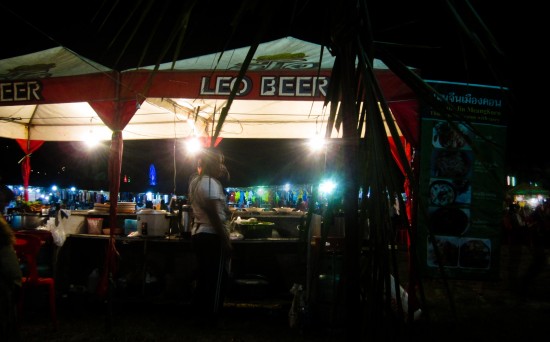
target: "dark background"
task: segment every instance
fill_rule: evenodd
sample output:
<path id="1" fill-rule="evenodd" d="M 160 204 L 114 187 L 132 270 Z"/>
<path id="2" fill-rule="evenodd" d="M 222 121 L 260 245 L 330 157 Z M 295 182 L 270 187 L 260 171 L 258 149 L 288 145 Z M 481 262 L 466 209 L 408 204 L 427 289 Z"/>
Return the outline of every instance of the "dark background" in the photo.
<path id="1" fill-rule="evenodd" d="M 306 145 L 306 141 L 295 139 L 279 139 L 275 140 L 257 139 L 223 139 L 218 146 L 224 152 L 226 166 L 230 172 L 230 180 L 224 185 L 238 187 L 266 185 L 302 184 L 311 183 L 312 171 L 323 156 L 311 153 Z M 195 169 L 195 160 L 185 152 L 184 139 L 172 140 L 132 140 L 124 142 L 124 149 L 121 176 L 130 178 L 130 183 L 121 182 L 121 191 L 144 192 L 150 190 L 155 192 L 183 194 L 187 192 L 187 181 Z M 68 188 L 72 186 L 83 189 L 108 190 L 108 181 L 107 172 L 108 168 L 109 142 L 105 142 L 92 150 L 88 150 L 82 142 L 46 142 L 31 157 L 32 172 L 30 179 L 30 185 L 49 187 L 54 184 L 59 187 Z M 22 184 L 20 168 L 17 163 L 23 157 L 23 153 L 15 141 L 10 139 L 1 139 L 4 158 L 2 169 L 4 181 L 9 184 Z M 151 163 L 155 166 L 158 182 L 157 186 L 149 186 L 148 176 Z"/>
<path id="2" fill-rule="evenodd" d="M 544 10 L 508 2 L 470 1 L 494 37 L 503 54 L 488 64 L 458 30 L 448 10 L 441 1 L 407 2 L 387 0 L 369 2 L 374 39 L 386 43 L 405 64 L 420 69 L 423 79 L 451 81 L 491 85 L 504 85 L 510 89 L 510 115 L 507 149 L 507 172 L 524 181 L 547 182 L 550 156 L 545 150 L 547 132 L 545 122 L 546 110 L 544 85 L 547 73 L 541 45 Z M 246 12 L 237 26 L 232 26 L 234 16 L 242 1 L 198 1 L 180 51 L 175 48 L 176 44 L 167 44 L 176 24 L 183 22 L 179 16 L 188 1 L 138 1 L 123 0 L 116 2 L 92 1 L 69 6 L 62 2 L 1 2 L 2 20 L 0 59 L 62 45 L 97 62 L 119 70 L 194 56 L 249 45 L 266 17 L 259 8 Z M 224 139 L 220 145 L 225 154 L 232 176 L 232 185 L 239 186 L 265 183 L 306 182 L 312 167 L 311 160 L 304 157 L 303 142 L 294 140 L 270 141 L 235 139 Z M 46 142 L 32 157 L 31 185 L 73 183 L 80 187 L 102 187 L 107 170 L 107 147 L 85 154 L 79 143 Z M 186 179 L 194 167 L 177 147 L 174 155 L 174 140 L 162 141 L 125 141 L 124 157 L 122 174 L 131 175 L 132 185 L 123 183 L 121 188 L 142 185 L 151 163 L 155 164 L 164 191 L 181 190 L 174 180 L 174 166 L 177 180 Z M 347 20 L 334 17 L 325 2 L 284 0 L 266 3 L 271 22 L 263 41 L 289 36 L 325 44 L 330 37 L 328 29 L 332 20 Z M 21 183 L 18 161 L 24 156 L 15 142 L 1 139 L 3 155 L 2 178 L 9 183 Z M 491 72 L 491 67 L 502 71 L 502 78 L 496 78 Z M 463 11 L 464 2 L 457 2 L 457 9 Z"/>

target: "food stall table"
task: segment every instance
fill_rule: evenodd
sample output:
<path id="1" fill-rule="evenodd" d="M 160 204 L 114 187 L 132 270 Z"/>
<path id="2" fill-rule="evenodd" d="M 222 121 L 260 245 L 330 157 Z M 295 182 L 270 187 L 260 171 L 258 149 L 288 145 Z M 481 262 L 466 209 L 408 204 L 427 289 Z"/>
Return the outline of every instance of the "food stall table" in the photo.
<path id="1" fill-rule="evenodd" d="M 115 297 L 140 297 L 161 296 L 180 301 L 189 301 L 192 290 L 193 274 L 195 267 L 195 259 L 190 239 L 174 237 L 136 237 L 114 236 L 116 248 L 118 252 L 118 268 L 115 278 Z M 306 265 L 306 243 L 298 238 L 268 238 L 264 239 L 253 239 L 233 240 L 232 279 L 242 279 L 254 274 L 263 277 L 269 282 L 269 292 L 265 296 L 280 296 L 288 293 L 291 287 L 295 282 L 305 283 Z M 58 254 L 58 285 L 60 293 L 76 292 L 94 294 L 98 278 L 103 269 L 109 235 L 70 234 Z M 241 297 L 247 297 L 242 288 L 232 287 Z"/>

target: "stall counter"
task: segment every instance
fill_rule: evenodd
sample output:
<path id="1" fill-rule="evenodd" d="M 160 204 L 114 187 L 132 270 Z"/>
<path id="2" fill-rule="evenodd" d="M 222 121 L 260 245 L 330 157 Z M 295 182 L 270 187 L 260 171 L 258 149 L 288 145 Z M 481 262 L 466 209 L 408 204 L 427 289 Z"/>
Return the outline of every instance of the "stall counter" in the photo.
<path id="1" fill-rule="evenodd" d="M 168 297 L 174 300 L 183 301 L 189 300 L 192 290 L 195 261 L 190 240 L 181 238 L 139 237 L 131 237 L 115 236 L 114 240 L 118 254 L 118 272 L 115 280 L 116 296 L 146 298 L 152 296 Z M 234 240 L 231 272 L 234 285 L 230 294 L 246 297 L 249 295 L 271 297 L 284 297 L 290 295 L 289 291 L 294 283 L 304 283 L 306 275 L 306 242 L 295 238 L 270 238 L 264 239 Z M 57 261 L 58 289 L 63 293 L 76 292 L 94 294 L 98 278 L 104 268 L 107 243 L 110 237 L 106 235 L 70 234 L 59 251 Z M 261 293 L 254 289 L 239 288 L 239 284 L 250 284 L 255 279 L 265 279 Z M 248 279 L 239 283 L 238 279 Z"/>

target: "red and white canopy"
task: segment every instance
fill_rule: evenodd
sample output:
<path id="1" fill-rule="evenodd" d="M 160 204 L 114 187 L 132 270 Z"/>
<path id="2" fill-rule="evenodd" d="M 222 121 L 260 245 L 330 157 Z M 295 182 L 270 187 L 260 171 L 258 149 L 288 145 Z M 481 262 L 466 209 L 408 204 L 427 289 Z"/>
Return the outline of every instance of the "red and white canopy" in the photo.
<path id="1" fill-rule="evenodd" d="M 122 127 L 122 134 L 125 140 L 183 138 L 194 135 L 207 135 L 212 132 L 222 109 L 226 104 L 232 82 L 236 79 L 249 47 L 186 59 L 171 63 L 117 72 L 87 59 L 63 47 L 51 49 L 0 61 L 0 137 L 53 141 L 79 141 L 91 134 L 102 140 L 111 140 L 112 130 L 106 124 Z M 324 96 L 334 61 L 328 50 L 319 45 L 289 37 L 260 44 L 241 84 L 239 94 L 232 103 L 220 136 L 230 138 L 307 138 L 324 133 L 329 110 L 324 105 Z M 416 100 L 411 90 L 379 61 L 375 60 L 375 72 L 397 121 L 408 120 L 405 130 L 417 125 Z M 337 137 L 337 131 L 331 135 Z"/>

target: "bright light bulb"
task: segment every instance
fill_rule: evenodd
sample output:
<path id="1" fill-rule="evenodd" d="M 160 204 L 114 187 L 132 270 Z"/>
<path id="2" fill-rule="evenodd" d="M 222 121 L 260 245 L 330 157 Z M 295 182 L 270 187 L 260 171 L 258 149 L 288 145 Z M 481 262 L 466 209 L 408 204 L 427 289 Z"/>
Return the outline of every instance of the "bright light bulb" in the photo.
<path id="1" fill-rule="evenodd" d="M 98 139 L 94 136 L 92 131 L 90 129 L 90 132 L 84 137 L 84 141 L 85 145 L 89 148 L 92 148 L 98 145 Z"/>
<path id="2" fill-rule="evenodd" d="M 330 180 L 327 180 L 320 184 L 319 187 L 320 192 L 324 194 L 328 194 L 332 193 L 335 188 L 336 188 L 336 184 Z"/>
<path id="3" fill-rule="evenodd" d="M 195 137 L 188 139 L 185 143 L 187 152 L 193 154 L 197 153 L 202 147 L 200 142 L 198 138 L 196 137 Z"/>
<path id="4" fill-rule="evenodd" d="M 309 145 L 311 150 L 314 151 L 318 151 L 323 149 L 325 145 L 326 142 L 325 142 L 324 138 L 323 138 L 319 136 L 316 136 L 309 139 L 308 145 Z"/>

